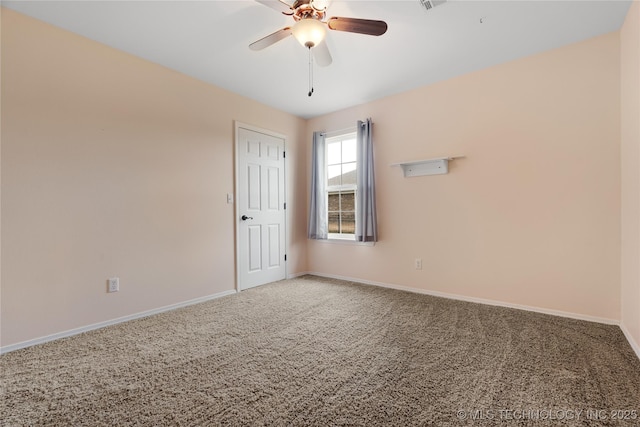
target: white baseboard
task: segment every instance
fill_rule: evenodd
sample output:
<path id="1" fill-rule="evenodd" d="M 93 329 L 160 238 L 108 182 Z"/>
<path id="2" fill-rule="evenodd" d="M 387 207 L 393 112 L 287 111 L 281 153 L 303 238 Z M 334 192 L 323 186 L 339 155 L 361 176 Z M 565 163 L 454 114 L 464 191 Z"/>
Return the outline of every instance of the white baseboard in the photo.
<path id="1" fill-rule="evenodd" d="M 434 296 L 463 301 L 523 310 L 574 319 L 612 325 L 621 325 L 618 320 L 556 310 L 524 305 L 516 304 L 500 301 L 467 296 L 428 290 L 414 288 L 398 285 L 347 277 L 314 272 L 309 272 L 307 274 L 359 283 L 381 287 Z"/>
<path id="2" fill-rule="evenodd" d="M 634 351 L 640 360 L 640 345 L 636 342 L 631 334 L 626 327 L 624 323 L 621 322 L 620 325 L 619 325 L 627 340 Z"/>
<path id="3" fill-rule="evenodd" d="M 416 293 L 452 299 L 457 300 L 518 309 L 569 318 L 619 326 L 636 354 L 640 359 L 640 348 L 624 325 L 617 320 L 542 308 L 473 297 L 414 288 L 398 285 L 336 275 L 327 274 L 316 272 L 302 272 L 287 275 L 288 280 L 307 275 L 311 275 L 353 282 Z M 116 324 L 153 315 L 230 295 L 237 293 L 236 289 L 215 294 L 130 315 L 69 330 L 6 346 L 0 347 L 0 354 L 6 353 L 31 346 L 48 342 Z"/>
<path id="4" fill-rule="evenodd" d="M 6 353 L 20 349 L 68 337 L 108 326 L 133 320 L 192 305 L 215 299 L 237 293 L 236 289 L 222 292 L 190 300 L 137 313 L 130 315 L 69 330 L 6 346 L 0 347 L 0 354 Z"/>

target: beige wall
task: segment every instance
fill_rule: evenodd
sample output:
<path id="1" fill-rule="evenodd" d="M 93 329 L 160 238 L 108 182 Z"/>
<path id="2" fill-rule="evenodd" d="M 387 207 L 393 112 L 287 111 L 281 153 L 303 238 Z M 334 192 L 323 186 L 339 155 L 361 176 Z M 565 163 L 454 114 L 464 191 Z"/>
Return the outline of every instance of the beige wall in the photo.
<path id="1" fill-rule="evenodd" d="M 314 272 L 540 308 L 617 321 L 620 316 L 620 66 L 618 32 L 579 43 L 310 120 L 307 132 L 345 128 L 370 115 L 374 121 L 375 157 L 380 242 L 373 247 L 309 242 L 308 267 Z M 467 156 L 451 163 L 450 174 L 404 178 L 400 169 L 389 166 L 395 162 L 455 155 Z M 414 258 L 423 258 L 423 271 L 414 270 Z"/>
<path id="2" fill-rule="evenodd" d="M 234 206 L 226 203 L 226 194 L 234 192 L 234 120 L 288 135 L 288 200 L 305 199 L 305 121 L 159 66 L 8 10 L 2 9 L 2 271 L 1 342 L 3 346 L 233 289 L 235 285 L 234 254 Z M 305 207 L 299 215 L 295 204 L 290 203 L 289 273 L 306 271 Z M 106 294 L 106 278 L 119 275 L 122 289 L 118 294 Z"/>
<path id="3" fill-rule="evenodd" d="M 620 34 L 621 46 L 621 149 L 622 183 L 622 285 L 621 291 L 622 313 L 621 324 L 635 342 L 636 350 L 640 349 L 640 2 L 635 1 L 631 6 Z"/>
<path id="4" fill-rule="evenodd" d="M 234 289 L 234 205 L 226 205 L 226 193 L 233 192 L 233 120 L 265 128 L 288 135 L 289 270 L 291 274 L 307 271 L 560 311 L 622 322 L 640 343 L 640 243 L 638 83 L 638 2 L 634 2 L 622 32 L 603 36 L 311 120 L 306 121 L 2 8 L 1 284 L 0 345 L 5 346 L 83 326 Z M 306 242 L 308 146 L 313 129 L 343 129 L 366 117 L 373 117 L 375 126 L 380 241 L 375 247 Z M 452 164 L 448 175 L 406 178 L 390 163 L 448 155 L 466 155 Z M 121 277 L 121 293 L 105 294 L 105 280 L 112 275 Z M 414 258 L 423 258 L 423 271 L 414 270 Z"/>

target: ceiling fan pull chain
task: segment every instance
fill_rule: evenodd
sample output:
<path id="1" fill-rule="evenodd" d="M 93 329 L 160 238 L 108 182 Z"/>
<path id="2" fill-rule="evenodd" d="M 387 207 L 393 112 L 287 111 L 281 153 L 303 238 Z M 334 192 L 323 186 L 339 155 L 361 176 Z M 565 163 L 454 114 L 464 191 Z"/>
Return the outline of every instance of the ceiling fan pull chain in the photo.
<path id="1" fill-rule="evenodd" d="M 311 97 L 314 91 L 313 84 L 313 62 L 312 58 L 313 58 L 311 50 L 311 46 L 308 47 L 309 55 L 309 89 L 308 96 Z"/>

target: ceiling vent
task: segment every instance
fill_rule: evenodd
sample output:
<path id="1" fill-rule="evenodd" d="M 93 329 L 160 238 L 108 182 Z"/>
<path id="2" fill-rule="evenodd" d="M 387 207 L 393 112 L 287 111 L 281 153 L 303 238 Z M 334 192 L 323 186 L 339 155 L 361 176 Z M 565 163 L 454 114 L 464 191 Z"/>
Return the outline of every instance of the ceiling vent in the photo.
<path id="1" fill-rule="evenodd" d="M 446 2 L 448 0 L 419 0 L 420 3 L 427 11 Z"/>

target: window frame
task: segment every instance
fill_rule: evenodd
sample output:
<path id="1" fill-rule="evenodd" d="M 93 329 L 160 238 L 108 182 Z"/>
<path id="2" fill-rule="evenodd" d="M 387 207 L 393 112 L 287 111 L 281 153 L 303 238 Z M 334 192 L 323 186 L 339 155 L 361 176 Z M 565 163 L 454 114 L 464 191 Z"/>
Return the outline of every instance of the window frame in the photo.
<path id="1" fill-rule="evenodd" d="M 326 179 L 325 186 L 327 229 L 329 229 L 329 216 L 330 212 L 336 212 L 329 210 L 329 195 L 337 192 L 340 206 L 338 212 L 342 214 L 343 211 L 341 205 L 342 201 L 341 194 L 352 192 L 354 199 L 354 233 L 335 233 L 327 232 L 327 239 L 336 241 L 356 243 L 355 229 L 356 225 L 358 208 L 357 203 L 357 182 L 350 184 L 329 185 L 329 166 L 344 165 L 344 164 L 355 163 L 356 167 L 356 178 L 358 168 L 357 155 L 355 162 L 343 162 L 341 156 L 341 163 L 329 164 L 329 146 L 333 143 L 340 142 L 341 146 L 341 155 L 342 156 L 342 142 L 349 140 L 357 140 L 357 131 L 355 129 L 333 134 L 326 137 L 325 167 Z M 340 214 L 340 225 L 342 225 L 342 216 Z"/>

